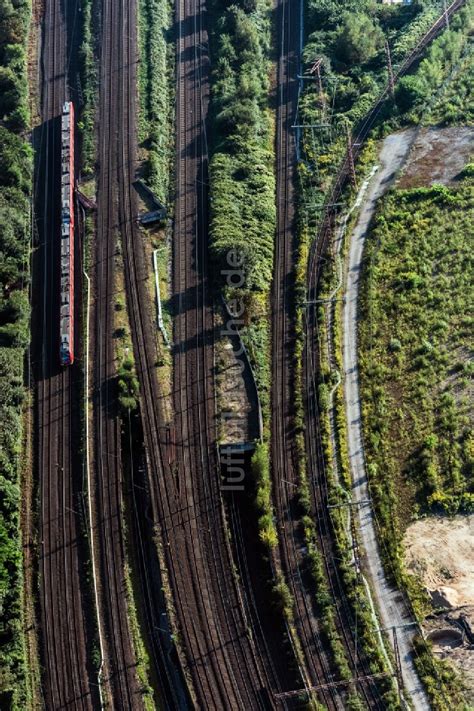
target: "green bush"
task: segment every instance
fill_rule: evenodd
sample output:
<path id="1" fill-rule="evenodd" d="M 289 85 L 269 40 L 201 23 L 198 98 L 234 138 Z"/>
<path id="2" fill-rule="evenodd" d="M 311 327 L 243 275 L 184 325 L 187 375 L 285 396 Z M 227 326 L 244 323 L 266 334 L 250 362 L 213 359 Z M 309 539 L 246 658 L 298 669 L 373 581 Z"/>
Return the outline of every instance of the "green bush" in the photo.
<path id="1" fill-rule="evenodd" d="M 229 268 L 225 258 L 231 249 L 237 249 L 242 256 L 246 290 L 268 291 L 272 276 L 274 237 L 276 225 L 274 159 L 268 101 L 268 73 L 269 15 L 266 3 L 262 0 L 254 2 L 236 2 L 230 6 L 216 0 L 211 5 L 211 38 L 214 55 L 210 112 L 213 127 L 209 176 L 210 182 L 210 227 L 211 251 L 219 270 Z"/>
<path id="2" fill-rule="evenodd" d="M 117 378 L 118 388 L 118 394 L 119 404 L 123 412 L 134 411 L 138 408 L 139 385 L 134 368 L 134 364 L 132 360 L 127 359 L 122 364 L 118 372 Z"/>
<path id="3" fill-rule="evenodd" d="M 168 199 L 170 166 L 172 142 L 171 138 L 172 108 L 170 82 L 170 67 L 172 63 L 173 41 L 170 35 L 171 17 L 171 0 L 139 0 L 139 32 L 141 61 L 139 71 L 140 93 L 140 111 L 139 134 L 147 153 L 144 169 L 144 176 L 150 187 L 162 202 L 166 203 Z"/>
<path id="4" fill-rule="evenodd" d="M 402 112 L 408 112 L 426 99 L 426 90 L 419 80 L 416 76 L 409 75 L 401 78 L 397 85 L 396 92 L 396 100 L 398 106 Z"/>
<path id="5" fill-rule="evenodd" d="M 293 601 L 290 590 L 282 576 L 280 575 L 274 585 L 273 590 L 276 609 L 281 616 L 288 621 L 293 620 Z"/>
<path id="6" fill-rule="evenodd" d="M 261 540 L 268 549 L 274 548 L 278 542 L 278 538 L 274 520 L 274 515 L 271 497 L 271 483 L 269 453 L 268 443 L 257 443 L 251 462 L 252 472 L 255 480 L 256 488 L 256 493 L 255 502 L 259 515 L 259 535 Z"/>
<path id="7" fill-rule="evenodd" d="M 362 12 L 358 11 L 357 13 L 345 13 L 342 20 L 342 23 L 336 43 L 336 56 L 347 65 L 357 63 L 362 64 L 373 58 L 383 46 L 384 38 L 382 30 L 374 21 L 371 17 Z"/>

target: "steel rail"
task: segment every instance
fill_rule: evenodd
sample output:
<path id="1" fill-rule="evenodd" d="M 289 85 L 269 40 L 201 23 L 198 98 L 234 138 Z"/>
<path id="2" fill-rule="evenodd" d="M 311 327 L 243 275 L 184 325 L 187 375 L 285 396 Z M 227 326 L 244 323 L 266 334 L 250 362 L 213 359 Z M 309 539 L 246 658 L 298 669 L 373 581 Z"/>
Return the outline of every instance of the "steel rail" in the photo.
<path id="1" fill-rule="evenodd" d="M 295 413 L 291 398 L 293 383 L 290 365 L 295 352 L 296 338 L 291 319 L 291 311 L 294 298 L 294 256 L 296 249 L 296 230 L 294 176 L 296 161 L 296 146 L 292 127 L 298 95 L 298 52 L 301 35 L 301 15 L 298 7 L 298 19 L 293 17 L 291 1 L 283 0 L 279 3 L 280 47 L 278 70 L 279 99 L 277 113 L 277 230 L 272 305 L 273 309 L 272 352 L 274 386 L 272 392 L 272 464 L 282 564 L 295 604 L 295 624 L 305 660 L 306 674 L 311 686 L 319 686 L 318 696 L 328 709 L 342 709 L 343 701 L 336 687 L 330 685 L 334 678 L 330 649 L 323 644 L 321 627 L 315 608 L 314 592 L 304 582 L 305 564 L 301 550 L 304 542 L 294 510 L 298 481 L 298 467 L 292 445 Z"/>
<path id="2" fill-rule="evenodd" d="M 206 104 L 207 79 L 196 64 L 203 62 L 194 49 L 203 45 L 202 7 L 183 0 L 177 4 L 178 44 L 178 85 L 177 108 L 178 126 L 177 165 L 178 200 L 176 218 L 184 226 L 175 256 L 176 279 L 189 291 L 180 298 L 184 311 L 182 322 L 184 342 L 197 344 L 186 349 L 181 371 L 186 398 L 180 405 L 181 388 L 176 389 L 175 403 L 182 414 L 180 433 L 192 427 L 186 442 L 178 450 L 179 461 L 165 461 L 171 453 L 163 435 L 166 425 L 154 368 L 156 361 L 156 343 L 149 323 L 150 313 L 145 306 L 149 299 L 144 282 L 147 271 L 141 238 L 134 221 L 136 211 L 132 207 L 123 219 L 129 225 L 124 246 L 126 277 L 135 354 L 141 389 L 140 395 L 154 520 L 160 529 L 177 613 L 186 651 L 188 669 L 193 679 L 196 694 L 204 706 L 218 709 L 243 699 L 243 707 L 260 708 L 269 704 L 261 700 L 260 691 L 262 684 L 247 632 L 239 598 L 235 596 L 236 581 L 233 577 L 222 532 L 223 525 L 217 469 L 201 470 L 202 461 L 208 467 L 205 441 L 212 436 L 211 425 L 206 425 L 205 412 L 201 411 L 204 438 L 201 446 L 198 407 L 208 407 L 211 424 L 211 399 L 196 381 L 197 366 L 189 383 L 189 366 L 198 365 L 194 350 L 204 350 L 200 335 L 210 322 L 202 318 L 204 310 L 194 306 L 195 282 L 191 241 L 197 237 L 195 223 L 197 187 L 204 182 L 198 171 L 200 163 L 199 142 L 203 127 L 201 113 Z M 201 360 L 201 378 L 209 378 L 210 360 Z M 189 447 L 197 451 L 197 458 L 189 456 Z M 129 165 L 133 165 L 134 151 L 128 154 Z M 208 296 L 197 291 L 203 305 Z"/>
<path id="3" fill-rule="evenodd" d="M 101 67 L 99 97 L 99 150 L 98 211 L 95 286 L 96 293 L 94 378 L 95 382 L 94 435 L 95 485 L 94 505 L 97 530 L 99 567 L 101 574 L 99 582 L 99 594 L 104 633 L 104 667 L 103 680 L 113 705 L 119 708 L 144 708 L 136 671 L 137 662 L 129 624 L 125 572 L 126 555 L 123 529 L 122 488 L 121 432 L 117 401 L 115 347 L 113 331 L 114 313 L 116 243 L 119 208 L 118 176 L 123 167 L 119 158 L 121 149 L 117 137 L 127 102 L 127 95 L 123 93 L 125 67 L 123 41 L 129 30 L 124 21 L 123 2 L 103 1 L 102 8 L 102 28 Z"/>
<path id="4" fill-rule="evenodd" d="M 154 404 L 159 403 L 159 399 L 156 395 L 156 385 L 151 375 L 149 363 L 156 362 L 156 355 L 150 360 L 146 357 L 152 345 L 145 335 L 153 332 L 145 317 L 144 310 L 146 295 L 143 290 L 143 262 L 139 263 L 138 255 L 144 257 L 139 247 L 141 238 L 137 230 L 132 228 L 136 211 L 136 207 L 130 194 L 128 200 L 129 209 L 122 220 L 130 227 L 125 233 L 124 250 L 126 258 L 126 275 L 134 348 L 141 387 L 141 399 L 147 449 L 148 466 L 156 477 L 159 472 L 164 478 L 163 467 L 164 455 L 158 433 L 162 427 L 163 415 L 157 420 Z M 188 576 L 181 563 L 182 555 L 167 557 L 173 579 L 179 580 L 176 590 L 180 609 L 188 606 L 184 597 Z M 186 616 L 184 626 L 187 634 L 193 637 L 199 645 L 194 616 Z M 173 498 L 166 492 L 166 508 L 171 511 Z M 213 696 L 202 687 L 203 698 L 213 701 Z M 135 161 L 135 152 L 130 147 L 128 157 L 129 162 Z M 153 496 L 153 504 L 156 505 L 157 496 L 163 496 L 163 490 Z M 199 656 L 203 657 L 206 653 L 200 648 Z M 125 156 L 124 163 L 128 160 Z M 125 189 L 128 191 L 128 183 Z M 158 516 L 154 515 L 154 521 Z"/>
<path id="5" fill-rule="evenodd" d="M 306 442 L 313 486 L 313 496 L 317 506 L 319 520 L 326 531 L 332 531 L 332 524 L 327 508 L 329 495 L 325 467 L 325 462 L 319 422 L 319 411 L 315 384 L 319 368 L 318 327 L 314 304 L 318 289 L 324 254 L 329 238 L 332 233 L 332 212 L 330 206 L 339 201 L 349 181 L 349 151 L 347 151 L 335 179 L 331 190 L 325 202 L 324 211 L 317 239 L 313 242 L 308 262 L 307 283 L 307 310 L 305 322 L 305 391 L 307 406 L 308 424 Z M 378 100 L 356 128 L 353 144 L 354 159 L 357 159 L 390 91 L 391 86 L 387 85 Z M 418 43 L 401 65 L 395 75 L 395 83 L 408 71 L 427 45 L 440 33 L 446 20 L 444 12 Z M 327 574 L 333 578 L 332 587 L 344 592 L 334 555 L 321 537 Z M 354 633 L 354 620 L 344 594 L 341 599 L 345 608 L 350 630 Z M 456 0 L 448 9 L 448 16 L 452 15 L 465 4 L 465 0 Z"/>
<path id="6" fill-rule="evenodd" d="M 50 0 L 45 8 L 42 52 L 42 126 L 35 182 L 35 200 L 42 191 L 43 203 L 43 218 L 40 233 L 43 264 L 34 263 L 33 279 L 42 281 L 43 307 L 41 317 L 34 309 L 33 339 L 41 349 L 41 367 L 36 369 L 36 417 L 40 433 L 37 442 L 37 465 L 39 469 L 41 551 L 40 558 L 40 610 L 42 627 L 43 681 L 47 703 L 53 707 L 66 706 L 83 709 L 91 709 L 90 680 L 86 654 L 87 635 L 83 616 L 79 554 L 75 542 L 78 536 L 78 515 L 74 507 L 73 467 L 70 457 L 72 418 L 71 398 L 76 386 L 71 371 L 59 371 L 59 349 L 57 345 L 57 306 L 59 299 L 58 279 L 59 261 L 58 257 L 59 229 L 57 214 L 60 181 L 58 177 L 58 159 L 60 142 L 57 129 L 57 120 L 66 97 L 65 48 L 66 40 L 60 3 L 55 0 Z M 40 189 L 39 184 L 43 163 L 45 179 Z"/>
<path id="7" fill-rule="evenodd" d="M 141 239 L 134 225 L 136 210 L 129 188 L 129 180 L 124 180 L 123 190 L 127 198 L 124 204 L 129 208 L 120 220 L 125 226 L 124 252 L 126 257 L 126 272 L 127 290 L 130 306 L 131 323 L 138 369 L 141 385 L 144 391 L 141 395 L 143 412 L 147 415 L 144 419 L 146 442 L 154 445 L 147 448 L 148 461 L 155 473 L 163 469 L 162 460 L 163 456 L 162 445 L 157 436 L 163 419 L 157 422 L 153 405 L 160 401 L 155 396 L 156 386 L 151 376 L 149 362 L 146 358 L 151 343 L 144 335 L 153 332 L 148 323 L 144 326 L 144 305 L 147 296 L 143 292 L 143 263 L 139 264 L 136 241 Z M 189 584 L 189 576 L 181 566 L 181 557 L 171 558 L 171 569 L 181 582 L 177 587 L 180 606 L 186 607 L 187 603 L 183 595 L 184 591 Z M 194 616 L 185 615 L 185 625 L 186 633 L 194 638 L 199 646 L 199 641 Z M 127 155 L 123 154 L 123 165 L 133 165 L 136 153 L 123 136 L 124 144 L 129 145 Z M 204 698 L 217 707 L 223 697 L 216 700 L 211 692 L 203 686 L 201 690 Z M 192 551 L 191 555 L 196 556 L 191 536 L 190 539 Z M 129 127 L 126 136 L 134 136 L 134 132 Z M 204 657 L 206 653 L 203 647 L 199 656 Z M 191 556 L 188 550 L 186 557 Z M 150 453 L 155 461 L 151 461 Z M 170 505 L 169 497 L 166 504 Z"/>

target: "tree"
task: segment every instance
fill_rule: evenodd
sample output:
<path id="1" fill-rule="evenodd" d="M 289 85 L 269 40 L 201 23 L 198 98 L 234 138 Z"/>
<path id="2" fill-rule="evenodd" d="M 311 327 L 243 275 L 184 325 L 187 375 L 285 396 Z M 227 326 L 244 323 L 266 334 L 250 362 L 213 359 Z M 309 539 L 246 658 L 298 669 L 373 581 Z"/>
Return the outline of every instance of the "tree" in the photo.
<path id="1" fill-rule="evenodd" d="M 347 64 L 362 64 L 373 58 L 378 52 L 383 44 L 384 37 L 381 28 L 367 15 L 363 13 L 345 13 L 341 29 L 336 41 L 336 54 L 339 59 Z"/>
<path id="2" fill-rule="evenodd" d="M 20 104 L 22 97 L 21 87 L 20 87 L 16 76 L 11 68 L 0 67 L 0 118 L 2 119 L 16 109 Z"/>
<path id="3" fill-rule="evenodd" d="M 399 108 L 403 113 L 410 110 L 416 105 L 423 101 L 425 94 L 424 88 L 417 76 L 407 76 L 401 78 L 398 84 L 396 92 L 396 101 Z"/>
<path id="4" fill-rule="evenodd" d="M 29 190 L 32 171 L 32 150 L 30 146 L 20 138 L 0 125 L 0 186 L 8 186 L 20 188 L 27 194 Z"/>

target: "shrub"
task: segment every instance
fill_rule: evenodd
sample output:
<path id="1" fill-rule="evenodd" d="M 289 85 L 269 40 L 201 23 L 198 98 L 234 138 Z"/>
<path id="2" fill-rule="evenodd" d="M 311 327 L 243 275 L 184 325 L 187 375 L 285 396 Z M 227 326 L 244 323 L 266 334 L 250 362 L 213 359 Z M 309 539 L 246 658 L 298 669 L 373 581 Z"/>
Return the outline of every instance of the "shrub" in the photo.
<path id="1" fill-rule="evenodd" d="M 230 249 L 237 249 L 242 257 L 245 282 L 242 286 L 249 290 L 268 291 L 271 281 L 276 216 L 275 203 L 275 185 L 270 120 L 268 109 L 268 54 L 269 16 L 265 2 L 258 0 L 254 2 L 240 2 L 230 5 L 216 1 L 211 4 L 213 15 L 211 38 L 214 45 L 214 67 L 212 75 L 211 116 L 214 129 L 209 173 L 211 206 L 210 223 L 211 251 L 219 270 L 229 269 L 226 259 Z"/>
<path id="2" fill-rule="evenodd" d="M 123 362 L 121 367 L 118 372 L 117 380 L 118 386 L 118 398 L 120 407 L 125 412 L 137 410 L 138 405 L 139 385 L 138 380 L 134 371 L 134 362 L 128 359 Z"/>
<path id="3" fill-rule="evenodd" d="M 381 28 L 375 24 L 372 18 L 362 12 L 355 13 L 344 13 L 342 25 L 336 43 L 336 52 L 338 57 L 347 64 L 364 63 L 368 61 L 374 57 L 383 45 L 384 38 Z"/>

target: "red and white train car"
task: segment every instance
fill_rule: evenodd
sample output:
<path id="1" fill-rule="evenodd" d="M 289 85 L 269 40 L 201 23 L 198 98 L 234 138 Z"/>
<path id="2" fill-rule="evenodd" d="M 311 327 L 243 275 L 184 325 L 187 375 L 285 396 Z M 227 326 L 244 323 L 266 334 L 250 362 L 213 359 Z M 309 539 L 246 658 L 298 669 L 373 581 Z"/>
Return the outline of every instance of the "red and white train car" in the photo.
<path id="1" fill-rule="evenodd" d="M 60 359 L 61 365 L 66 366 L 74 363 L 74 238 L 75 234 L 74 211 L 74 133 L 75 126 L 74 117 L 74 107 L 72 102 L 64 102 L 61 120 L 61 235 L 60 280 Z"/>

